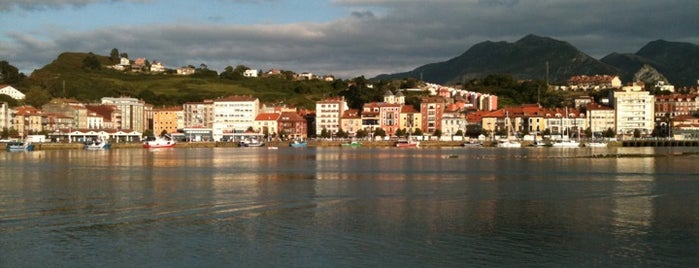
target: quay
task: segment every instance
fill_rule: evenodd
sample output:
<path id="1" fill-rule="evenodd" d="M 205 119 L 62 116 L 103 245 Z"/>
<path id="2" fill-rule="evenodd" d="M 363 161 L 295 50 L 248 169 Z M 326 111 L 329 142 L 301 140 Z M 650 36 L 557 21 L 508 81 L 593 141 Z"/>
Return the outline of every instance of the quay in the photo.
<path id="1" fill-rule="evenodd" d="M 699 140 L 672 140 L 652 139 L 654 140 L 646 139 L 640 139 L 636 140 L 626 140 L 622 141 L 622 146 L 625 147 L 695 147 L 699 146 Z"/>

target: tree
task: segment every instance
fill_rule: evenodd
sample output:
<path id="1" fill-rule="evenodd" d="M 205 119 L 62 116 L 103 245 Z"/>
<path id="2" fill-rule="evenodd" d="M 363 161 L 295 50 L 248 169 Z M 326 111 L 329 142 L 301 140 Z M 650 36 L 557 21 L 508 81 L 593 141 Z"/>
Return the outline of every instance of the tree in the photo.
<path id="1" fill-rule="evenodd" d="M 462 130 L 457 130 L 457 132 L 453 135 L 456 136 L 464 136 L 464 134 Z"/>
<path id="2" fill-rule="evenodd" d="M 9 107 L 14 107 L 18 105 L 18 104 L 17 100 L 13 98 L 8 95 L 4 94 L 0 94 L 0 102 L 7 102 Z"/>
<path id="3" fill-rule="evenodd" d="M 641 137 L 641 133 L 640 129 L 634 129 L 634 130 L 633 134 L 634 138 L 639 138 Z"/>
<path id="4" fill-rule="evenodd" d="M 439 138 L 440 137 L 442 136 L 442 131 L 440 129 L 436 129 L 433 133 L 432 135 Z"/>
<path id="5" fill-rule="evenodd" d="M 83 59 L 82 63 L 82 67 L 83 69 L 92 70 L 99 70 L 101 67 L 99 60 L 96 55 L 91 52 Z"/>
<path id="6" fill-rule="evenodd" d="M 608 138 L 612 138 L 616 136 L 616 135 L 615 131 L 612 128 L 608 128 L 604 133 L 604 137 Z"/>
<path id="7" fill-rule="evenodd" d="M 25 94 L 25 101 L 27 104 L 32 106 L 38 108 L 49 102 L 51 100 L 51 96 L 48 92 L 37 87 L 31 87 Z"/>
<path id="8" fill-rule="evenodd" d="M 419 128 L 415 128 L 413 132 L 412 133 L 412 134 L 417 136 L 421 136 L 423 135 L 423 131 Z"/>
<path id="9" fill-rule="evenodd" d="M 360 130 L 358 130 L 355 134 L 356 137 L 359 138 L 364 138 L 368 136 L 368 132 L 366 130 L 362 129 Z"/>
<path id="10" fill-rule="evenodd" d="M 154 135 L 153 130 L 149 129 L 147 129 L 143 132 L 143 136 L 148 137 L 154 137 Z"/>
<path id="11" fill-rule="evenodd" d="M 110 53 L 110 60 L 113 62 L 119 62 L 120 58 L 119 56 L 119 52 L 117 48 L 113 48 Z"/>
<path id="12" fill-rule="evenodd" d="M 320 136 L 322 138 L 330 138 L 330 132 L 325 128 L 324 127 L 321 131 Z"/>
<path id="13" fill-rule="evenodd" d="M 19 82 L 23 80 L 24 76 L 21 72 L 20 74 L 19 71 L 16 67 L 9 64 L 9 62 L 2 60 L 4 61 L 0 61 L 0 83 L 7 84 L 14 84 Z"/>
<path id="14" fill-rule="evenodd" d="M 127 58 L 129 58 L 128 54 L 124 52 L 123 51 L 120 55 L 120 57 Z"/>
<path id="15" fill-rule="evenodd" d="M 380 136 L 381 137 L 385 137 L 386 135 L 386 131 L 381 128 L 376 128 L 374 131 L 374 137 Z"/>
<path id="16" fill-rule="evenodd" d="M 168 134 L 168 132 L 164 129 L 163 129 L 160 134 L 161 138 L 162 137 Z"/>
<path id="17" fill-rule="evenodd" d="M 339 130 L 335 135 L 336 137 L 341 138 L 347 138 L 348 136 L 348 134 L 341 129 L 339 129 Z"/>

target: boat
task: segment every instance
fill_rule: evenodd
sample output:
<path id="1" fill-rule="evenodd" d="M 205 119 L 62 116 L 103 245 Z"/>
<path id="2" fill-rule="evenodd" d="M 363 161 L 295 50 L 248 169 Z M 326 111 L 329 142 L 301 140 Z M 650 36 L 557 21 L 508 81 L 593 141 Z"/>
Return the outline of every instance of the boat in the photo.
<path id="1" fill-rule="evenodd" d="M 268 146 L 267 149 L 270 150 L 276 150 L 279 148 L 276 146 Z"/>
<path id="2" fill-rule="evenodd" d="M 569 130 L 565 123 L 562 116 L 561 118 L 561 129 L 560 140 L 554 141 L 552 143 L 552 147 L 559 148 L 578 148 L 580 147 L 580 143 L 579 141 L 571 140 L 570 138 L 566 137 L 570 135 Z M 568 132 L 567 136 L 564 136 L 564 129 Z M 566 117 L 568 117 L 568 110 L 566 106 Z M 576 128 L 578 129 L 578 138 L 580 135 L 580 128 Z"/>
<path id="3" fill-rule="evenodd" d="M 496 145 L 499 148 L 520 148 L 522 147 L 521 142 L 518 141 L 513 139 L 512 130 L 508 111 L 506 111 L 506 121 L 505 123 L 507 127 L 507 139 L 498 141 Z"/>
<path id="4" fill-rule="evenodd" d="M 513 140 L 501 140 L 500 142 L 499 140 L 496 146 L 499 148 L 521 148 L 522 146 L 520 142 Z"/>
<path id="5" fill-rule="evenodd" d="M 240 143 L 240 146 L 245 147 L 262 147 L 266 144 L 264 142 L 257 139 L 251 139 L 249 140 L 245 140 Z"/>
<path id="6" fill-rule="evenodd" d="M 603 148 L 608 147 L 608 143 L 607 142 L 599 141 L 597 142 L 590 142 L 585 145 L 586 147 L 599 148 Z"/>
<path id="7" fill-rule="evenodd" d="M 580 143 L 578 141 L 570 140 L 560 140 L 562 141 L 558 141 L 552 142 L 552 147 L 559 148 L 576 148 L 580 147 Z"/>
<path id="8" fill-rule="evenodd" d="M 157 137 L 155 140 L 151 141 L 145 141 L 143 147 L 145 148 L 149 148 L 153 149 L 158 148 L 171 148 L 175 146 L 176 144 L 175 140 L 173 140 L 168 137 L 167 139 L 162 137 Z"/>
<path id="9" fill-rule="evenodd" d="M 305 147 L 307 146 L 307 142 L 302 140 L 295 140 L 291 142 L 290 143 L 290 147 L 298 148 Z"/>
<path id="10" fill-rule="evenodd" d="M 398 140 L 395 144 L 396 147 L 406 148 L 410 148 L 410 147 L 414 148 L 419 147 L 420 142 L 409 139 L 404 139 L 406 140 Z"/>
<path id="11" fill-rule="evenodd" d="M 11 142 L 7 143 L 6 148 L 7 151 L 10 152 L 34 151 L 34 144 L 28 141 L 23 142 L 13 141 L 15 142 Z"/>
<path id="12" fill-rule="evenodd" d="M 92 140 L 92 141 L 85 144 L 84 149 L 89 150 L 102 150 L 109 149 L 111 145 L 106 141 L 101 139 L 97 140 Z"/>
<path id="13" fill-rule="evenodd" d="M 358 141 L 352 141 L 348 143 L 344 143 L 340 145 L 343 147 L 350 147 L 357 148 L 355 147 L 360 147 L 363 145 Z"/>

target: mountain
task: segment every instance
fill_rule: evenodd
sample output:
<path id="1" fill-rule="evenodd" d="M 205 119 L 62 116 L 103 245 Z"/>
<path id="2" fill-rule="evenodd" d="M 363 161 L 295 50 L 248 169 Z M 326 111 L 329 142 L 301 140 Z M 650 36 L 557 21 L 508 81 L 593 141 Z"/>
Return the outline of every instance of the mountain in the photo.
<path id="1" fill-rule="evenodd" d="M 421 78 L 425 81 L 444 84 L 460 82 L 466 79 L 478 78 L 493 74 L 510 74 L 516 79 L 546 79 L 546 68 L 547 62 L 549 67 L 548 76 L 550 81 L 565 81 L 572 75 L 620 74 L 620 70 L 612 66 L 590 57 L 573 46 L 566 42 L 530 34 L 513 43 L 503 42 L 493 42 L 489 41 L 478 43 L 459 56 L 443 62 L 429 64 L 421 66 L 409 72 L 379 75 L 374 79 L 385 80 L 410 77 Z"/>
<path id="2" fill-rule="evenodd" d="M 621 71 L 621 75 L 622 81 L 631 81 L 636 73 L 643 68 L 644 65 L 648 65 L 665 76 L 670 83 L 681 86 L 685 86 L 696 85 L 699 78 L 699 46 L 690 43 L 676 42 L 671 42 L 663 40 L 656 40 L 647 44 L 634 54 L 623 54 L 613 53 L 601 59 L 601 61 L 610 65 L 614 66 Z"/>

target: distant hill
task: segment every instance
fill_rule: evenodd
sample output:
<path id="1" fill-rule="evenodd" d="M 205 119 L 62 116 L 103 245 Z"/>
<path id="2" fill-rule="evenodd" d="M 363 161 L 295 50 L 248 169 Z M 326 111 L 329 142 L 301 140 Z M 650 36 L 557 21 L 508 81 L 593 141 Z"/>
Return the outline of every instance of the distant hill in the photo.
<path id="1" fill-rule="evenodd" d="M 508 74 L 517 79 L 546 79 L 546 69 L 547 61 L 549 67 L 548 76 L 550 81 L 566 81 L 570 76 L 584 74 L 588 75 L 601 74 L 621 74 L 619 69 L 595 59 L 587 55 L 568 43 L 550 38 L 533 35 L 528 35 L 514 43 L 486 41 L 475 45 L 459 56 L 444 62 L 434 63 L 421 66 L 409 72 L 379 75 L 374 79 L 385 80 L 410 77 L 418 78 L 422 77 L 424 81 L 444 84 L 460 82 L 466 79 L 480 78 L 490 74 Z"/>
<path id="2" fill-rule="evenodd" d="M 699 46 L 690 43 L 676 42 L 671 42 L 663 40 L 657 40 L 649 43 L 634 54 L 623 54 L 613 53 L 601 59 L 601 61 L 615 67 L 620 70 L 623 81 L 631 81 L 636 73 L 645 65 L 649 65 L 667 78 L 669 82 L 678 86 L 689 86 L 696 85 L 699 78 Z"/>
<path id="3" fill-rule="evenodd" d="M 158 107 L 162 106 L 179 105 L 186 102 L 223 97 L 234 95 L 254 95 L 264 102 L 283 101 L 287 104 L 307 108 L 314 107 L 316 101 L 334 92 L 334 88 L 330 83 L 318 80 L 302 81 L 293 81 L 282 78 L 267 78 L 263 79 L 245 78 L 238 80 L 222 79 L 214 72 L 209 72 L 204 75 L 197 74 L 186 76 L 167 74 L 139 73 L 127 71 L 116 71 L 105 67 L 116 64 L 106 56 L 94 55 L 89 53 L 71 52 L 66 52 L 61 54 L 53 61 L 40 69 L 34 71 L 29 78 L 22 82 L 20 88 L 38 88 L 47 92 L 50 97 L 59 97 L 72 98 L 87 102 L 98 101 L 103 97 L 127 96 L 139 98 Z M 85 59 L 92 56 L 96 57 L 102 67 L 100 70 L 88 70 L 83 67 Z"/>

